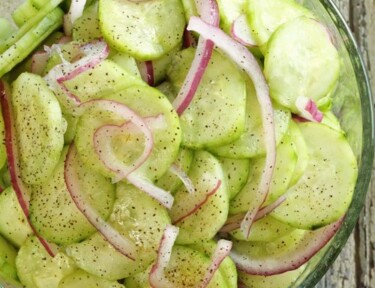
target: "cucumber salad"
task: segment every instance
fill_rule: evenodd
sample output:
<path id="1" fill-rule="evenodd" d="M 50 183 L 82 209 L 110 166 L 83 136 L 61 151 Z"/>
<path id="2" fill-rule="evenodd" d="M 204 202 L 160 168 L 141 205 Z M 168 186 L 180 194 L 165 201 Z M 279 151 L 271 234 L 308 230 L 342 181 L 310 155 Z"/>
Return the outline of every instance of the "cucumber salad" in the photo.
<path id="1" fill-rule="evenodd" d="M 352 198 L 357 177 L 357 161 L 338 120 L 331 109 L 340 73 L 341 60 L 331 33 L 312 12 L 294 0 L 27 0 L 12 13 L 13 24 L 0 17 L 0 137 L 0 274 L 4 287 L 50 288 L 91 287 L 163 288 L 246 287 L 286 288 L 293 284 L 308 265 L 308 261 L 330 241 L 342 223 Z"/>

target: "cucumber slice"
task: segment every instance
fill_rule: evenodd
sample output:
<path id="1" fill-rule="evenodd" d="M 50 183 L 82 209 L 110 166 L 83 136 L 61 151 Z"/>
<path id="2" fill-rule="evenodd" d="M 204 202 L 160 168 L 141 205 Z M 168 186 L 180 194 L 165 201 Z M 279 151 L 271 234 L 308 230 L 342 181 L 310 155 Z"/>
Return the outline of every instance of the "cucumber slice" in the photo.
<path id="1" fill-rule="evenodd" d="M 168 170 L 161 178 L 156 181 L 156 185 L 159 187 L 163 188 L 164 190 L 169 191 L 172 193 L 176 192 L 176 191 L 182 184 L 182 182 L 179 177 L 178 177 L 174 174 Z M 191 166 L 193 159 L 194 152 L 192 150 L 184 149 L 182 148 L 179 152 L 179 153 L 174 164 L 175 164 L 180 168 L 187 174 Z"/>
<path id="2" fill-rule="evenodd" d="M 313 19 L 301 17 L 287 23 L 279 28 L 273 35 L 268 44 L 265 59 L 265 64 L 264 73 L 270 88 L 270 94 L 272 98 L 280 104 L 288 108 L 293 112 L 298 113 L 295 103 L 297 98 L 303 96 L 315 101 L 316 103 L 324 97 L 330 97 L 329 93 L 337 82 L 339 76 L 340 62 L 337 50 L 332 43 L 329 35 L 325 27 L 320 23 Z"/>
<path id="3" fill-rule="evenodd" d="M 292 186 L 286 193 L 287 200 L 272 212 L 273 217 L 281 221 L 297 228 L 306 229 L 316 229 L 339 219 L 347 210 L 351 202 L 352 197 L 357 177 L 357 161 L 344 135 L 324 125 L 315 123 L 302 123 L 297 125 L 299 126 L 307 144 L 309 157 L 309 162 L 305 172 L 296 185 Z"/>
<path id="4" fill-rule="evenodd" d="M 224 224 L 227 218 L 229 205 L 229 195 L 226 181 L 224 173 L 219 161 L 209 153 L 205 151 L 196 151 L 194 157 L 189 174 L 188 174 L 196 190 L 192 195 L 187 192 L 185 187 L 181 187 L 175 194 L 175 202 L 170 212 L 172 223 L 180 219 L 195 210 L 195 212 L 176 224 L 180 229 L 178 237 L 176 241 L 179 244 L 189 244 L 211 240 Z M 207 194 L 214 190 L 218 183 L 221 180 L 221 185 L 214 195 L 207 198 Z M 207 200 L 198 210 L 196 206 L 203 203 L 206 198 Z"/>
<path id="5" fill-rule="evenodd" d="M 288 234 L 289 234 L 295 230 L 295 228 L 284 223 L 276 219 L 269 215 L 262 218 L 253 223 L 250 232 L 249 238 L 245 240 L 243 233 L 238 229 L 232 232 L 231 231 L 231 236 L 237 240 L 246 241 L 265 242 L 269 242 L 274 241 Z"/>
<path id="6" fill-rule="evenodd" d="M 289 133 L 287 133 L 277 148 L 276 162 L 272 181 L 267 199 L 263 205 L 265 206 L 273 202 L 286 192 L 294 172 L 297 160 L 296 150 Z M 253 199 L 257 197 L 258 193 L 258 189 L 265 161 L 265 158 L 257 158 L 250 161 L 250 173 L 246 184 L 244 187 L 230 203 L 230 214 L 237 214 L 247 212 L 253 201 Z"/>
<path id="7" fill-rule="evenodd" d="M 28 236 L 32 234 L 32 231 L 19 204 L 16 194 L 11 186 L 0 193 L 0 234 L 7 238 L 11 243 L 18 247 L 25 241 Z"/>
<path id="8" fill-rule="evenodd" d="M 121 67 L 123 69 L 129 73 L 137 78 L 141 78 L 140 72 L 138 68 L 136 60 L 131 56 L 125 53 L 119 52 L 117 52 L 110 55 L 109 60 L 111 60 Z"/>
<path id="9" fill-rule="evenodd" d="M 153 131 L 154 145 L 153 151 L 146 162 L 134 172 L 141 176 L 151 180 L 155 180 L 161 177 L 169 168 L 177 156 L 181 140 L 181 134 L 178 117 L 168 100 L 159 92 L 155 89 L 145 86 L 133 86 L 128 88 L 107 96 L 106 99 L 123 103 L 143 117 L 163 115 L 166 124 L 165 127 L 159 127 Z M 81 117 L 77 126 L 76 141 L 77 148 L 83 160 L 86 164 L 107 177 L 114 177 L 113 173 L 106 168 L 95 151 L 92 140 L 95 132 L 99 127 L 108 124 L 121 125 L 124 121 L 117 115 L 104 111 L 99 108 L 93 108 L 87 110 Z M 129 160 L 129 155 L 128 151 L 140 151 L 142 147 L 139 142 L 130 138 L 124 142 L 127 135 L 123 137 L 113 140 L 113 147 L 119 158 L 125 161 Z"/>
<path id="10" fill-rule="evenodd" d="M 14 33 L 15 28 L 13 26 L 7 19 L 3 18 L 0 17 L 0 43 L 3 42 Z"/>
<path id="11" fill-rule="evenodd" d="M 39 9 L 33 5 L 32 1 L 28 0 L 24 1 L 21 5 L 17 7 L 17 9 L 12 12 L 12 18 L 15 24 L 19 27 L 23 26 L 26 22 L 38 13 Z"/>
<path id="12" fill-rule="evenodd" d="M 278 27 L 291 20 L 301 16 L 306 16 L 311 18 L 315 17 L 309 11 L 294 0 L 264 0 L 260 1 L 256 0 L 247 0 L 247 10 L 248 20 L 254 35 L 260 47 L 266 44 L 271 36 Z"/>
<path id="13" fill-rule="evenodd" d="M 72 36 L 73 40 L 79 40 L 83 42 L 88 42 L 95 39 L 102 37 L 102 33 L 101 33 L 99 25 L 98 12 L 98 2 L 94 2 L 91 6 L 86 7 L 81 17 L 76 20 L 73 25 L 72 32 Z"/>
<path id="14" fill-rule="evenodd" d="M 167 210 L 146 194 L 130 185 L 120 184 L 117 187 L 117 197 L 112 214 L 110 218 L 112 225 L 119 231 L 134 241 L 137 247 L 137 255 L 135 261 L 130 260 L 116 250 L 97 233 L 88 239 L 80 243 L 76 243 L 69 245 L 66 249 L 68 255 L 72 257 L 80 268 L 96 276 L 109 280 L 115 280 L 125 278 L 145 270 L 152 262 L 156 260 L 158 246 L 166 225 L 170 223 L 170 219 Z"/>
<path id="15" fill-rule="evenodd" d="M 65 148 L 59 162 L 48 181 L 40 185 L 34 185 L 30 187 L 31 192 L 30 209 L 30 219 L 36 229 L 43 237 L 52 242 L 64 245 L 82 240 L 94 233 L 95 229 L 78 209 L 72 199 L 66 187 L 64 175 L 64 162 L 67 151 Z M 76 157 L 73 164 L 77 167 L 78 177 L 83 193 L 90 195 L 85 197 L 101 216 L 105 219 L 109 216 L 113 206 L 115 195 L 114 187 L 109 180 L 85 167 L 80 159 Z"/>
<path id="16" fill-rule="evenodd" d="M 183 134 L 182 144 L 188 148 L 197 149 L 227 144 L 239 138 L 244 130 L 245 122 L 245 107 L 246 99 L 245 82 L 242 74 L 233 63 L 218 52 L 214 51 L 200 84 L 190 105 L 180 117 Z M 176 93 L 180 90 L 195 55 L 195 49 L 190 48 L 182 51 L 176 54 L 168 72 L 168 78 L 173 85 Z"/>
<path id="17" fill-rule="evenodd" d="M 64 124 L 60 107 L 52 91 L 48 88 L 46 83 L 40 76 L 29 73 L 22 73 L 13 84 L 11 101 L 13 110 L 20 160 L 20 173 L 23 181 L 28 184 L 40 184 L 46 181 L 52 173 L 60 158 L 64 143 L 64 135 L 66 127 Z"/>
<path id="18" fill-rule="evenodd" d="M 247 159 L 238 159 L 222 158 L 218 158 L 221 164 L 225 174 L 228 186 L 229 194 L 230 199 L 232 199 L 239 193 L 246 183 L 249 175 L 250 169 L 250 161 Z"/>
<path id="19" fill-rule="evenodd" d="M 156 89 L 157 89 L 166 96 L 168 100 L 172 103 L 176 96 L 176 94 L 174 91 L 173 85 L 168 81 L 164 81 L 164 82 L 157 86 Z"/>
<path id="20" fill-rule="evenodd" d="M 230 33 L 232 24 L 240 15 L 245 13 L 247 8 L 246 6 L 247 0 L 217 0 L 217 3 L 219 7 L 220 17 L 220 25 L 226 33 Z"/>
<path id="21" fill-rule="evenodd" d="M 41 245 L 39 240 L 34 236 L 30 236 L 22 245 L 17 255 L 16 264 L 18 276 L 23 285 L 32 288 L 57 288 L 59 283 L 62 278 L 71 273 L 76 269 L 75 263 L 65 254 L 61 252 L 57 253 L 53 258 L 46 252 L 45 248 Z"/>
<path id="22" fill-rule="evenodd" d="M 0 235 L 0 278 L 4 277 L 5 279 L 16 280 L 17 280 L 18 276 L 17 278 L 16 261 L 15 263 L 17 253 L 16 249 L 10 244 L 2 237 Z"/>
<path id="23" fill-rule="evenodd" d="M 180 0 L 162 0 L 146 1 L 135 3 L 131 1 L 107 0 L 99 0 L 99 20 L 101 30 L 106 41 L 117 50 L 127 53 L 139 60 L 151 60 L 159 58 L 181 44 L 183 34 L 185 26 L 185 20 L 183 8 Z"/>
<path id="24" fill-rule="evenodd" d="M 174 245 L 170 261 L 165 271 L 165 277 L 176 287 L 182 288 L 185 287 L 198 287 L 202 280 L 210 263 L 210 259 L 200 252 L 187 247 Z M 148 270 L 127 279 L 125 284 L 127 288 L 151 288 L 148 282 L 148 276 L 150 272 L 150 267 Z M 232 288 L 232 286 L 227 286 L 224 278 L 220 270 L 217 270 L 207 288 Z"/>
<path id="25" fill-rule="evenodd" d="M 307 265 L 303 265 L 295 270 L 289 271 L 281 274 L 268 276 L 251 275 L 244 272 L 239 272 L 239 280 L 249 288 L 286 288 L 291 286 L 305 270 Z"/>
<path id="26" fill-rule="evenodd" d="M 242 133 L 239 139 L 227 145 L 211 148 L 209 149 L 212 153 L 221 157 L 236 159 L 250 158 L 262 156 L 265 154 L 265 150 L 262 120 L 260 107 L 257 100 L 253 84 L 248 80 L 246 85 L 247 89 L 246 112 L 246 124 L 244 133 Z M 276 139 L 277 144 L 279 144 L 281 140 L 286 133 L 287 132 L 291 116 L 290 112 L 288 110 L 275 106 L 274 111 Z"/>
<path id="27" fill-rule="evenodd" d="M 67 128 L 65 133 L 64 136 L 64 143 L 67 145 L 73 142 L 75 137 L 76 132 L 76 128 L 78 123 L 79 118 L 78 117 L 67 113 L 63 113 L 63 116 L 67 124 Z"/>
<path id="28" fill-rule="evenodd" d="M 109 281 L 90 274 L 84 271 L 80 270 L 77 270 L 71 274 L 68 275 L 62 279 L 57 288 L 75 288 L 90 287 L 111 288 L 125 288 L 125 286 L 115 281 Z"/>
<path id="29" fill-rule="evenodd" d="M 198 12 L 196 7 L 195 0 L 181 0 L 182 4 L 184 9 L 186 22 L 188 22 L 190 18 L 190 17 L 195 16 L 199 16 Z"/>
<path id="30" fill-rule="evenodd" d="M 15 37 L 18 41 L 12 41 L 10 44 L 6 43 L 0 47 L 0 53 L 3 52 L 0 56 L 0 77 L 1 77 L 12 69 L 18 64 L 28 57 L 33 50 L 37 47 L 54 31 L 61 26 L 64 13 L 60 8 L 56 8 L 46 15 L 43 14 L 43 17 L 41 21 L 36 23 L 32 28 L 18 37 L 18 33 Z"/>

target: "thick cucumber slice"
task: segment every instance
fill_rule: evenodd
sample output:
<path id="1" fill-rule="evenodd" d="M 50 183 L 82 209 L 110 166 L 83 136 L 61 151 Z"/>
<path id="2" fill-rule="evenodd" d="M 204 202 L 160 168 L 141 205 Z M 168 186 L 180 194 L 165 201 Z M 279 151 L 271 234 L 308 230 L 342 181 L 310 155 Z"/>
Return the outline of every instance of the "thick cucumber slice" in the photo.
<path id="1" fill-rule="evenodd" d="M 233 63 L 214 50 L 212 57 L 194 97 L 190 105 L 180 117 L 181 125 L 183 133 L 183 145 L 190 148 L 196 149 L 227 144 L 239 138 L 244 130 L 245 124 L 245 108 L 246 99 L 245 82 L 242 74 Z M 195 54 L 195 49 L 191 48 L 182 51 L 176 55 L 168 72 L 168 76 L 174 87 L 176 94 L 182 86 Z"/>
<path id="2" fill-rule="evenodd" d="M 155 180 L 161 177 L 169 168 L 175 159 L 178 153 L 181 140 L 181 132 L 178 117 L 171 105 L 164 95 L 159 92 L 155 89 L 145 86 L 134 86 L 107 96 L 106 99 L 117 101 L 126 105 L 143 117 L 152 117 L 162 115 L 166 124 L 153 130 L 154 147 L 152 152 L 147 161 L 134 172 L 141 176 L 151 180 Z M 109 124 L 122 125 L 125 121 L 118 116 L 112 113 L 106 112 L 97 107 L 97 108 L 88 109 L 80 119 L 77 129 L 76 140 L 77 148 L 85 163 L 97 171 L 108 177 L 114 177 L 113 173 L 106 168 L 95 151 L 92 140 L 95 132 L 99 127 Z M 142 146 L 132 134 L 128 139 L 129 134 L 125 134 L 117 139 L 114 139 L 112 145 L 119 158 L 125 162 L 135 154 L 129 155 L 128 151 L 142 151 Z"/>
<path id="3" fill-rule="evenodd" d="M 264 0 L 260 1 L 256 0 L 247 0 L 247 12 L 249 23 L 253 32 L 253 34 L 257 41 L 259 46 L 265 45 L 276 29 L 284 23 L 301 16 L 305 16 L 313 18 L 313 15 L 309 11 L 294 0 Z"/>
<path id="4" fill-rule="evenodd" d="M 268 242 L 274 241 L 286 235 L 291 233 L 295 228 L 284 223 L 276 219 L 269 215 L 264 217 L 253 223 L 250 232 L 249 238 L 245 240 L 243 233 L 238 229 L 230 233 L 233 237 L 238 240 L 245 241 Z"/>
<path id="5" fill-rule="evenodd" d="M 196 151 L 194 157 L 189 174 L 188 174 L 193 183 L 196 190 L 194 194 L 189 194 L 185 187 L 181 187 L 175 194 L 175 201 L 170 213 L 172 222 L 179 221 L 176 225 L 180 227 L 177 243 L 182 244 L 189 244 L 196 243 L 200 241 L 207 241 L 213 238 L 218 231 L 224 224 L 227 218 L 229 205 L 229 195 L 226 181 L 224 173 L 219 161 L 209 153 L 205 151 Z M 221 184 L 216 193 L 208 197 L 207 195 L 217 187 L 219 180 Z M 192 212 L 192 214 L 183 219 L 178 221 L 182 217 L 187 215 Z M 197 205 L 203 205 L 197 210 Z"/>
<path id="6" fill-rule="evenodd" d="M 337 50 L 332 43 L 329 35 L 325 27 L 320 23 L 313 19 L 301 17 L 287 23 L 279 28 L 273 35 L 268 44 L 265 59 L 265 65 L 264 72 L 270 88 L 270 93 L 272 98 L 282 105 L 297 113 L 298 111 L 295 105 L 296 99 L 301 96 L 307 97 L 317 102 L 324 97 L 331 97 L 328 94 L 335 85 L 339 75 L 340 62 Z"/>
<path id="7" fill-rule="evenodd" d="M 7 238 L 11 243 L 18 247 L 25 241 L 28 236 L 32 234 L 32 231 L 19 204 L 17 197 L 11 186 L 3 191 L 0 195 L 0 234 Z"/>
<path id="8" fill-rule="evenodd" d="M 72 36 L 73 40 L 79 40 L 83 42 L 88 42 L 97 38 L 103 37 L 102 36 L 99 25 L 98 12 L 98 1 L 87 7 L 84 11 L 81 17 L 74 22 L 72 32 Z"/>
<path id="9" fill-rule="evenodd" d="M 59 283 L 62 278 L 71 273 L 76 269 L 76 266 L 72 260 L 62 252 L 57 253 L 53 258 L 46 252 L 45 248 L 41 245 L 39 240 L 34 236 L 30 236 L 22 245 L 17 255 L 16 264 L 18 276 L 23 285 L 29 288 L 57 288 Z"/>
<path id="10" fill-rule="evenodd" d="M 237 270 L 235 264 L 232 259 L 228 256 L 223 261 L 220 265 L 219 270 L 226 282 L 228 288 L 233 288 L 237 287 Z M 216 242 L 211 240 L 212 241 L 204 242 L 200 242 L 196 244 L 188 246 L 204 254 L 211 259 L 212 259 L 212 255 L 214 252 L 216 248 L 217 243 Z"/>
<path id="11" fill-rule="evenodd" d="M 207 269 L 210 264 L 210 259 L 202 253 L 187 247 L 174 245 L 170 261 L 165 271 L 165 276 L 173 285 L 173 287 L 185 288 L 192 287 L 199 287 L 199 285 L 202 281 Z M 151 288 L 148 282 L 148 276 L 150 272 L 150 268 L 143 272 L 127 279 L 125 284 L 127 288 Z M 227 286 L 226 282 L 220 270 L 217 270 L 207 288 L 232 288 L 231 286 Z"/>
<path id="12" fill-rule="evenodd" d="M 64 143 L 64 135 L 66 127 L 64 124 L 61 111 L 59 104 L 52 91 L 48 88 L 46 83 L 40 76 L 29 73 L 22 73 L 13 84 L 12 91 L 12 102 L 20 159 L 20 171 L 22 179 L 25 183 L 32 184 L 40 184 L 46 181 L 52 173 L 60 158 Z"/>
<path id="13" fill-rule="evenodd" d="M 219 160 L 226 176 L 230 200 L 232 199 L 239 193 L 246 183 L 249 175 L 250 169 L 250 161 L 247 159 L 240 159 L 220 158 L 219 156 L 218 160 Z"/>
<path id="14" fill-rule="evenodd" d="M 67 150 L 65 148 L 59 162 L 48 181 L 40 185 L 35 185 L 30 187 L 31 192 L 30 209 L 30 219 L 37 230 L 43 237 L 52 242 L 63 245 L 83 240 L 93 233 L 95 229 L 86 219 L 84 215 L 80 212 L 71 198 L 65 183 L 64 172 L 64 162 Z M 103 218 L 107 218 L 112 210 L 115 197 L 115 190 L 110 181 L 99 174 L 87 169 L 77 156 L 72 165 L 76 166 L 79 181 L 82 188 L 82 192 L 89 196 L 86 197 L 92 207 L 94 207 Z"/>
<path id="15" fill-rule="evenodd" d="M 179 177 L 174 174 L 170 171 L 168 170 L 161 178 L 156 181 L 156 185 L 172 193 L 176 192 L 176 191 L 182 184 L 182 182 Z M 187 174 L 191 166 L 191 164 L 193 160 L 194 152 L 191 150 L 186 149 L 182 148 L 179 152 L 179 153 L 174 163 L 175 164 Z"/>
<path id="16" fill-rule="evenodd" d="M 131 56 L 125 53 L 121 52 L 117 52 L 110 55 L 109 60 L 111 60 L 121 67 L 123 69 L 129 73 L 137 78 L 141 78 L 140 72 L 138 68 L 136 60 Z"/>
<path id="17" fill-rule="evenodd" d="M 15 280 L 17 280 L 16 259 L 17 252 L 15 248 L 10 244 L 1 236 L 0 237 L 0 278 L 3 277 L 6 279 Z"/>
<path id="18" fill-rule="evenodd" d="M 43 17 L 41 21 L 36 23 L 31 29 L 24 33 L 19 38 L 18 35 L 14 36 L 18 41 L 13 41 L 10 43 L 5 43 L 3 46 L 5 47 L 0 47 L 0 53 L 3 52 L 0 56 L 0 77 L 1 77 L 12 69 L 18 64 L 28 57 L 33 50 L 37 47 L 56 29 L 61 26 L 64 13 L 60 8 L 56 8 L 46 15 L 43 14 Z"/>
<path id="19" fill-rule="evenodd" d="M 260 107 L 257 100 L 253 84 L 248 80 L 246 85 L 247 89 L 246 112 L 246 121 L 245 132 L 241 134 L 239 139 L 227 145 L 218 147 L 210 148 L 211 152 L 221 157 L 233 158 L 234 159 L 239 159 L 257 157 L 261 156 L 265 154 L 264 136 L 261 113 Z M 288 110 L 275 106 L 274 111 L 276 139 L 278 145 L 286 132 L 287 132 L 291 116 Z"/>
<path id="20" fill-rule="evenodd" d="M 106 41 L 116 49 L 120 51 L 128 53 L 138 60 L 152 60 L 160 57 L 170 51 L 181 43 L 185 25 L 184 11 L 180 0 L 162 0 L 146 1 L 135 3 L 131 1 L 109 0 L 99 0 L 99 20 L 101 30 Z"/>
<path id="21" fill-rule="evenodd" d="M 356 159 L 344 135 L 324 125 L 315 123 L 301 123 L 299 126 L 307 144 L 309 157 L 309 162 L 305 172 L 298 182 L 288 190 L 286 194 L 287 200 L 272 212 L 273 216 L 281 221 L 298 228 L 305 229 L 315 229 L 338 220 L 347 210 L 351 202 L 352 197 L 357 177 L 357 164 Z"/>
<path id="22" fill-rule="evenodd" d="M 289 271 L 281 274 L 268 276 L 251 275 L 244 272 L 239 272 L 239 280 L 249 288 L 285 288 L 290 287 L 303 272 L 306 268 L 306 265 L 302 265 L 302 266 L 295 270 Z"/>
<path id="23" fill-rule="evenodd" d="M 89 288 L 89 287 L 112 288 L 125 288 L 125 286 L 115 281 L 109 281 L 90 274 L 84 271 L 80 270 L 77 270 L 71 274 L 68 275 L 62 279 L 57 288 L 80 288 L 85 287 Z"/>
<path id="24" fill-rule="evenodd" d="M 263 206 L 265 206 L 273 202 L 286 192 L 294 172 L 297 160 L 296 149 L 288 132 L 284 137 L 277 149 L 276 163 L 272 180 L 268 196 Z M 230 214 L 235 214 L 247 212 L 254 198 L 256 198 L 258 194 L 258 189 L 265 161 L 265 158 L 256 158 L 251 160 L 250 165 L 250 173 L 246 184 L 243 188 L 230 203 Z"/>
<path id="25" fill-rule="evenodd" d="M 68 255 L 72 257 L 80 268 L 96 276 L 109 280 L 115 280 L 125 278 L 145 270 L 152 262 L 156 260 L 158 246 L 166 225 L 171 222 L 166 209 L 146 194 L 130 185 L 119 184 L 117 188 L 117 197 L 112 214 L 110 218 L 111 222 L 117 230 L 125 235 L 134 241 L 137 247 L 137 253 L 135 261 L 130 260 L 116 250 L 97 233 L 87 240 L 80 243 L 75 243 L 66 248 Z"/>

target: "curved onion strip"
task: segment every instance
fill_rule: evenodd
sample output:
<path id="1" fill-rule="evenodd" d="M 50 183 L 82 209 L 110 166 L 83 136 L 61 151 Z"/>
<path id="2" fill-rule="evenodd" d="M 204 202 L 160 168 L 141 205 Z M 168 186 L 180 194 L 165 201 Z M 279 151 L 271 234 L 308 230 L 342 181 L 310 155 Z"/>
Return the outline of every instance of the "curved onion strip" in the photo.
<path id="1" fill-rule="evenodd" d="M 69 11 L 64 17 L 64 31 L 67 36 L 71 36 L 73 27 L 73 25 L 77 19 L 81 17 L 85 8 L 86 0 L 71 0 L 71 5 Z"/>
<path id="2" fill-rule="evenodd" d="M 253 208 L 249 210 L 241 224 L 241 230 L 247 239 L 249 236 L 251 225 L 259 209 L 264 202 L 267 196 L 271 182 L 276 159 L 276 147 L 273 109 L 269 94 L 269 89 L 261 69 L 255 58 L 248 49 L 231 38 L 218 28 L 209 25 L 197 17 L 191 17 L 188 27 L 188 29 L 199 33 L 205 38 L 211 40 L 241 68 L 250 76 L 255 87 L 257 98 L 261 108 L 264 136 L 266 151 L 266 159 L 259 187 L 258 199 Z"/>
<path id="3" fill-rule="evenodd" d="M 222 183 L 219 179 L 216 185 L 213 190 L 206 194 L 205 198 L 199 203 L 190 211 L 185 214 L 186 215 L 181 216 L 176 220 L 172 223 L 175 225 L 181 222 L 187 218 L 192 215 L 196 212 L 205 204 L 206 204 L 211 197 L 212 196 L 218 191 Z"/>
<path id="4" fill-rule="evenodd" d="M 101 39 L 89 43 L 85 45 L 80 47 L 81 52 L 85 54 L 85 56 L 73 63 L 70 63 L 66 61 L 61 64 L 57 65 L 49 71 L 49 72 L 44 78 L 52 90 L 57 90 L 62 89 L 67 95 L 77 106 L 81 103 L 80 99 L 68 90 L 64 83 L 64 82 L 72 79 L 89 69 L 94 67 L 108 57 L 109 53 L 109 48 L 105 41 Z"/>
<path id="5" fill-rule="evenodd" d="M 13 114 L 9 96 L 9 87 L 4 81 L 0 79 L 0 100 L 5 129 L 5 142 L 9 173 L 10 173 L 11 184 L 16 194 L 18 202 L 22 210 L 31 229 L 47 252 L 53 258 L 58 252 L 57 246 L 49 243 L 39 235 L 29 218 L 29 211 L 30 193 L 22 181 L 20 176 L 18 151 L 16 135 L 13 120 Z"/>
<path id="6" fill-rule="evenodd" d="M 88 202 L 80 191 L 81 191 L 80 183 L 74 163 L 74 158 L 78 155 L 74 144 L 71 144 L 65 161 L 65 168 L 64 175 L 66 186 L 74 203 L 75 203 L 77 207 L 86 218 L 103 236 L 117 251 L 132 260 L 135 260 L 136 250 L 134 243 L 123 236 L 101 217 L 98 213 Z"/>
<path id="7" fill-rule="evenodd" d="M 170 260 L 172 253 L 172 249 L 173 247 L 179 232 L 179 228 L 171 225 L 167 225 L 165 229 L 161 240 L 159 245 L 158 254 L 155 264 L 152 267 L 149 276 L 149 283 L 152 288 L 174 288 L 174 285 L 167 280 L 164 275 L 164 271 L 168 264 Z"/>
<path id="8" fill-rule="evenodd" d="M 212 260 L 211 264 L 207 270 L 206 274 L 202 282 L 198 287 L 199 288 L 206 288 L 209 284 L 215 273 L 219 268 L 221 264 L 228 255 L 229 255 L 232 248 L 232 242 L 227 240 L 222 239 L 218 241 L 217 246 L 212 256 Z"/>
<path id="9" fill-rule="evenodd" d="M 155 86 L 154 71 L 153 62 L 151 61 L 146 61 L 144 62 L 139 62 L 138 64 L 138 68 L 141 75 L 141 78 L 150 86 Z"/>
<path id="10" fill-rule="evenodd" d="M 318 108 L 316 104 L 313 100 L 306 97 L 301 96 L 296 99 L 295 105 L 299 111 L 301 117 L 310 121 L 319 123 L 322 122 L 323 118 L 323 114 Z"/>
<path id="11" fill-rule="evenodd" d="M 246 214 L 245 213 L 241 213 L 233 216 L 229 218 L 225 224 L 220 230 L 220 232 L 224 232 L 224 233 L 233 231 L 240 228 L 242 220 Z M 280 197 L 277 200 L 270 204 L 260 209 L 257 213 L 254 219 L 254 222 L 268 215 L 269 214 L 283 203 L 286 199 L 284 195 Z"/>
<path id="12" fill-rule="evenodd" d="M 156 200 L 165 207 L 169 209 L 171 209 L 173 205 L 174 199 L 172 195 L 168 192 L 154 185 L 151 181 L 133 173 L 126 177 L 127 181 L 129 182 L 139 189 L 143 191 Z"/>
<path id="13" fill-rule="evenodd" d="M 260 259 L 237 253 L 236 251 L 232 251 L 231 256 L 232 259 L 235 263 L 238 269 L 246 273 L 253 275 L 261 275 L 266 276 L 280 274 L 289 271 L 294 270 L 298 268 L 309 260 L 321 249 L 323 248 L 336 233 L 342 224 L 344 216 L 337 221 L 320 229 L 306 232 L 302 240 L 298 243 L 294 249 L 286 253 L 279 255 L 269 255 Z"/>
<path id="14" fill-rule="evenodd" d="M 193 193 L 195 192 L 195 188 L 194 185 L 188 175 L 176 164 L 172 164 L 172 165 L 169 169 L 169 171 L 178 177 L 183 183 L 189 193 Z"/>
<path id="15" fill-rule="evenodd" d="M 211 41 L 204 39 L 204 37 L 200 37 L 195 54 L 195 56 L 191 66 L 183 84 L 176 98 L 173 103 L 173 106 L 178 114 L 181 115 L 187 108 L 193 99 L 196 92 L 200 83 L 204 73 L 209 63 L 213 51 L 214 45 Z M 218 8 L 217 4 L 215 0 L 203 0 L 199 1 L 196 1 L 197 5 L 196 5 L 203 19 L 208 23 L 215 26 L 219 26 L 219 15 Z"/>
<path id="16" fill-rule="evenodd" d="M 113 180 L 114 183 L 121 181 L 125 178 L 132 172 L 145 162 L 150 154 L 153 147 L 153 138 L 151 130 L 148 127 L 144 119 L 135 112 L 122 103 L 111 100 L 99 99 L 91 100 L 81 104 L 79 107 L 82 112 L 91 107 L 99 107 L 104 110 L 112 112 L 122 117 L 125 122 L 123 126 L 126 127 L 128 121 L 135 125 L 145 138 L 145 147 L 141 156 L 130 168 L 117 160 L 115 155 L 113 155 L 113 151 L 110 146 L 110 141 L 107 141 L 106 137 L 110 137 L 112 133 L 117 133 L 116 129 L 121 131 L 121 126 L 111 125 L 104 125 L 95 132 L 93 142 L 99 157 L 109 170 L 116 172 L 116 176 Z M 105 149 L 102 151 L 99 149 Z"/>
<path id="17" fill-rule="evenodd" d="M 247 16 L 243 14 L 242 14 L 232 23 L 231 30 L 231 35 L 233 39 L 234 39 L 241 44 L 248 47 L 257 47 L 256 41 L 254 39 L 249 26 L 247 22 Z"/>
<path id="18" fill-rule="evenodd" d="M 190 31 L 187 31 L 185 28 L 183 36 L 183 48 L 195 47 L 197 46 L 197 42 L 196 40 Z"/>

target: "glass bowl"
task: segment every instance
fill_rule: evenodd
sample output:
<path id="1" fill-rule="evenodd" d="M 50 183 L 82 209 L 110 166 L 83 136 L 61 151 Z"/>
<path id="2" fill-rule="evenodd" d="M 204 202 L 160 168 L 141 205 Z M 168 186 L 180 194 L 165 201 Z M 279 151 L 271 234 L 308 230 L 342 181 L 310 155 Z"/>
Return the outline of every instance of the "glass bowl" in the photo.
<path id="1" fill-rule="evenodd" d="M 303 5 L 315 13 L 317 18 L 328 27 L 333 41 L 338 49 L 342 62 L 341 72 L 339 84 L 336 89 L 333 104 L 333 109 L 347 135 L 348 140 L 357 158 L 359 167 L 359 174 L 355 189 L 354 197 L 343 224 L 338 232 L 328 245 L 310 260 L 305 270 L 291 287 L 314 287 L 325 274 L 344 246 L 356 223 L 363 206 L 367 192 L 371 175 L 374 153 L 374 120 L 372 95 L 367 73 L 358 48 L 348 26 L 338 10 L 331 0 L 297 0 Z M 0 279 L 0 287 L 10 287 L 17 288 L 21 286 L 7 283 Z M 0 15 L 9 17 L 10 11 L 6 9 L 0 9 Z M 14 1 L 6 0 L 10 3 L 9 7 L 16 7 Z M 17 0 L 15 2 L 20 3 L 23 1 Z"/>

